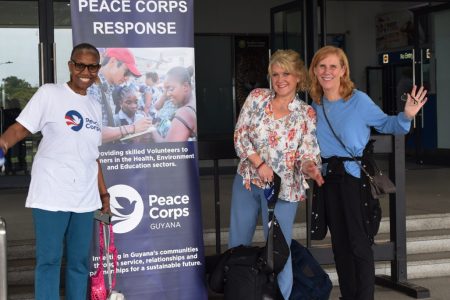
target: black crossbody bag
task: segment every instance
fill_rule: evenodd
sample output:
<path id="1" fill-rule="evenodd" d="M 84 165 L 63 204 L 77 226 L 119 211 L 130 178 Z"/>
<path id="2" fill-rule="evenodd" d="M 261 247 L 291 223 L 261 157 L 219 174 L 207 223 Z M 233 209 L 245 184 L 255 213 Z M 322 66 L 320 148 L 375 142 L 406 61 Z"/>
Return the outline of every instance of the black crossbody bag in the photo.
<path id="1" fill-rule="evenodd" d="M 369 173 L 359 160 L 356 159 L 347 149 L 345 145 L 335 132 L 329 120 L 325 111 L 324 105 L 322 102 L 322 109 L 326 120 L 332 132 L 335 137 L 339 142 L 344 149 L 351 157 L 357 164 L 361 170 L 369 180 L 369 182 L 371 189 L 371 194 L 374 199 L 378 199 L 386 194 L 395 193 L 396 189 L 394 184 L 378 167 L 373 159 L 369 162 L 372 164 L 373 174 Z"/>

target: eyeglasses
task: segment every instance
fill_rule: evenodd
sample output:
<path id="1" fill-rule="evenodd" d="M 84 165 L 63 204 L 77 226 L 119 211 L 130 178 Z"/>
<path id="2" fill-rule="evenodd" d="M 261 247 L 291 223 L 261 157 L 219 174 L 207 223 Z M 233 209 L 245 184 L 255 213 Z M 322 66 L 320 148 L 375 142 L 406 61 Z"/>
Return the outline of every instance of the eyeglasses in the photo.
<path id="1" fill-rule="evenodd" d="M 94 73 L 95 73 L 100 69 L 101 65 L 99 64 L 91 64 L 87 65 L 82 63 L 78 63 L 72 59 L 68 62 L 74 65 L 75 70 L 80 72 L 84 71 L 87 66 L 89 72 Z"/>

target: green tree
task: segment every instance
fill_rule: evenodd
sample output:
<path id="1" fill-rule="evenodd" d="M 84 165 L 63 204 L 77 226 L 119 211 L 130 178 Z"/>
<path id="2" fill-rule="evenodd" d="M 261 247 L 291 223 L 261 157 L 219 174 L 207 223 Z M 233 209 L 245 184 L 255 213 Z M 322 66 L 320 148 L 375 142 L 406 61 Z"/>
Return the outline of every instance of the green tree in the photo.
<path id="1" fill-rule="evenodd" d="M 26 103 L 30 100 L 33 94 L 37 91 L 38 87 L 32 87 L 31 84 L 26 81 L 15 76 L 9 76 L 4 79 L 3 86 L 5 89 L 5 94 L 7 99 L 18 99 L 22 108 L 24 107 Z"/>

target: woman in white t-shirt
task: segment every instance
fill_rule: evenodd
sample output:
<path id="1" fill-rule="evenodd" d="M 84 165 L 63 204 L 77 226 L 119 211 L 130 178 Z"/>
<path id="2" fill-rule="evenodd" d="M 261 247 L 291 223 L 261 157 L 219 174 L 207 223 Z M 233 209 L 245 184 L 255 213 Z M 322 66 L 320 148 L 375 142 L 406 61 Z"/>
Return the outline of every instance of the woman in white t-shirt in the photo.
<path id="1" fill-rule="evenodd" d="M 63 245 L 66 244 L 65 255 L 66 260 L 65 277 L 65 299 L 70 300 L 86 299 L 89 270 L 89 252 L 92 238 L 93 220 L 93 212 L 100 207 L 103 213 L 110 214 L 110 200 L 98 160 L 99 152 L 98 147 L 101 143 L 101 123 L 102 117 L 100 104 L 88 96 L 86 90 L 95 82 L 100 67 L 98 50 L 92 45 L 84 43 L 74 47 L 69 61 L 70 81 L 63 84 L 46 84 L 40 87 L 30 100 L 12 126 L 0 138 L 0 148 L 6 153 L 9 148 L 29 135 L 40 131 L 43 137 L 41 141 L 32 166 L 31 181 L 25 207 L 32 208 L 36 242 L 35 299 L 40 300 L 59 300 L 60 273 Z"/>

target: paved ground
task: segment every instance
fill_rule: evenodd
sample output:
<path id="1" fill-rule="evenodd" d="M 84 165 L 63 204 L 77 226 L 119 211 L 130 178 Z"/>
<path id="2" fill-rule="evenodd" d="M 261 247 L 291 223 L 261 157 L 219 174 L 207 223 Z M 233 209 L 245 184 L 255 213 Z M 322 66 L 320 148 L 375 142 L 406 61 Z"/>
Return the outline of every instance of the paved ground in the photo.
<path id="1" fill-rule="evenodd" d="M 421 298 L 428 300 L 428 299 L 437 300 L 450 300 L 450 277 L 439 277 L 437 278 L 418 279 L 409 281 L 409 283 L 415 284 L 423 287 L 427 287 L 431 292 L 431 298 Z M 375 300 L 410 300 L 414 298 L 408 296 L 402 293 L 394 291 L 391 289 L 383 288 L 385 287 L 376 286 L 375 291 Z M 340 295 L 339 289 L 338 287 L 334 287 L 331 293 L 329 300 L 338 300 Z M 223 295 L 210 295 L 209 300 L 223 300 Z"/>
<path id="2" fill-rule="evenodd" d="M 450 300 L 450 277 L 439 277 L 435 278 L 417 279 L 409 281 L 409 282 L 429 289 L 431 293 L 431 298 L 425 298 L 423 299 L 444 300 Z M 393 290 L 378 286 L 376 286 L 375 293 L 375 300 L 411 300 L 412 298 L 402 293 L 394 291 Z M 339 299 L 339 295 L 340 295 L 338 287 L 334 287 L 331 294 L 330 299 L 331 300 Z"/>

